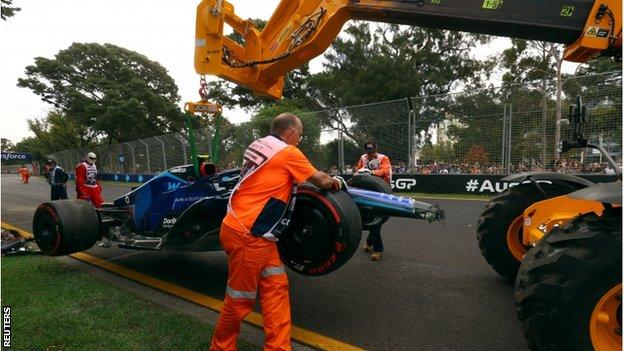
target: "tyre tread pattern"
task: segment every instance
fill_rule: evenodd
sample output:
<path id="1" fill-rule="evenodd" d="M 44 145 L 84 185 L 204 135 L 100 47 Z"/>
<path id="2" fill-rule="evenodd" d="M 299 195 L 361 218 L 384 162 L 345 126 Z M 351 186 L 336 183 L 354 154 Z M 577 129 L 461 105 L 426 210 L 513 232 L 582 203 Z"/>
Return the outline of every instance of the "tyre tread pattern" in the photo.
<path id="1" fill-rule="evenodd" d="M 621 209 L 610 210 L 600 217 L 593 213 L 584 215 L 560 228 L 556 228 L 543 238 L 526 256 L 519 270 L 515 290 L 515 298 L 518 316 L 529 347 L 533 350 L 592 350 L 588 329 L 589 318 L 595 304 L 602 295 L 616 284 L 621 282 L 622 256 L 622 214 Z"/>

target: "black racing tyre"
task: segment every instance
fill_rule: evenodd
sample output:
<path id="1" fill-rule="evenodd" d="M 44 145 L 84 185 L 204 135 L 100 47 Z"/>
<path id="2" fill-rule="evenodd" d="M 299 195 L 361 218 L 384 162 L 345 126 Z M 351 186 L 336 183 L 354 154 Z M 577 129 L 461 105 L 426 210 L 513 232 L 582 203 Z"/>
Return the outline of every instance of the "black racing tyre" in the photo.
<path id="1" fill-rule="evenodd" d="M 45 255 L 58 256 L 65 255 L 86 250 L 93 246 L 100 237 L 100 222 L 99 217 L 95 209 L 88 201 L 82 200 L 60 200 L 40 204 L 37 208 L 33 220 L 33 231 L 36 243 Z"/>
<path id="2" fill-rule="evenodd" d="M 560 228 L 556 228 L 539 241 L 537 245 L 528 252 L 519 270 L 515 288 L 515 299 L 519 321 L 530 348 L 534 350 L 621 350 L 622 310 L 621 302 L 622 288 L 622 213 L 621 208 L 608 210 L 601 218 L 593 213 L 584 215 Z"/>
<path id="3" fill-rule="evenodd" d="M 367 174 L 355 174 L 347 183 L 349 186 L 388 194 L 392 194 L 391 186 L 381 178 Z M 390 218 L 387 216 L 376 216 L 367 209 L 365 208 L 360 208 L 360 211 L 362 223 L 362 229 L 367 230 L 374 226 L 378 226 L 386 222 Z"/>
<path id="4" fill-rule="evenodd" d="M 510 283 L 514 282 L 521 261 L 528 249 L 522 242 L 523 212 L 534 203 L 569 193 L 578 189 L 559 185 L 545 183 L 540 185 L 545 192 L 545 196 L 532 184 L 524 184 L 509 188 L 503 192 L 493 197 L 486 206 L 479 219 L 476 233 L 479 246 L 482 255 L 486 261 L 496 272 Z"/>
<path id="5" fill-rule="evenodd" d="M 277 244 L 282 262 L 295 272 L 308 276 L 318 276 L 327 274 L 339 268 L 349 260 L 357 249 L 361 238 L 362 228 L 360 216 L 357 206 L 351 198 L 345 191 L 333 192 L 321 191 L 313 185 L 306 183 L 298 187 L 295 209 L 289 225 L 280 236 Z"/>

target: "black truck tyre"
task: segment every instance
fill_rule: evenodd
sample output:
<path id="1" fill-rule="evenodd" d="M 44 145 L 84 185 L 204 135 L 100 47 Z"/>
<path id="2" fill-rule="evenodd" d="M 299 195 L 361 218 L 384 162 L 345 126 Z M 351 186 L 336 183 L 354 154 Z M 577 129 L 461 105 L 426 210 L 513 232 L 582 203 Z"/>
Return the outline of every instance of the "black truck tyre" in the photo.
<path id="1" fill-rule="evenodd" d="M 519 267 L 523 257 L 529 248 L 522 244 L 523 212 L 534 203 L 569 193 L 577 189 L 565 186 L 544 183 L 540 185 L 546 194 L 542 194 L 534 184 L 523 184 L 512 187 L 493 197 L 486 206 L 479 219 L 476 233 L 480 251 L 485 260 L 496 272 L 510 283 L 514 282 Z"/>
<path id="2" fill-rule="evenodd" d="M 622 213 L 620 209 L 612 210 L 600 217 L 592 213 L 584 215 L 560 228 L 556 228 L 538 242 L 536 246 L 529 251 L 519 270 L 515 288 L 515 299 L 519 321 L 530 348 L 534 350 L 622 350 L 622 308 L 621 304 L 622 286 Z"/>
<path id="3" fill-rule="evenodd" d="M 39 205 L 36 210 L 33 220 L 33 231 L 36 243 L 45 255 L 58 256 L 65 255 L 86 250 L 93 246 L 100 237 L 100 222 L 99 217 L 95 209 L 88 201 L 82 200 L 57 200 L 59 201 L 46 202 Z"/>
<path id="4" fill-rule="evenodd" d="M 382 178 L 366 174 L 355 174 L 347 183 L 349 186 L 388 194 L 392 194 L 392 190 L 389 184 L 385 182 Z M 380 225 L 386 222 L 390 218 L 386 216 L 376 216 L 372 214 L 365 208 L 360 208 L 360 211 L 362 223 L 362 228 L 368 231 L 371 227 Z"/>
<path id="5" fill-rule="evenodd" d="M 360 242 L 362 230 L 360 215 L 356 204 L 345 191 L 334 192 L 322 191 L 310 184 L 306 183 L 298 187 L 295 209 L 288 227 L 281 235 L 277 244 L 281 259 L 286 266 L 298 273 L 308 276 L 318 276 L 327 274 L 337 269 L 347 262 L 354 254 Z"/>

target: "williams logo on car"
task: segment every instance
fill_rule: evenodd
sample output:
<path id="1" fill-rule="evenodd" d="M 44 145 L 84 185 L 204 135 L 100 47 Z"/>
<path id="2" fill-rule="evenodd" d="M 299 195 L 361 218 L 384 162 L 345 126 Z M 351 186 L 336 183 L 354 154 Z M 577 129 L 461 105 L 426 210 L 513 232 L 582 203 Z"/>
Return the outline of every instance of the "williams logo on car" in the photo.
<path id="1" fill-rule="evenodd" d="M 171 192 L 176 190 L 183 184 L 180 182 L 167 182 L 166 192 Z"/>
<path id="2" fill-rule="evenodd" d="M 173 173 L 184 173 L 186 172 L 186 168 L 184 167 L 175 167 L 177 168 L 173 168 L 168 172 Z"/>
<path id="3" fill-rule="evenodd" d="M 177 217 L 173 216 L 167 216 L 169 217 L 164 217 L 162 220 L 162 228 L 166 229 L 170 229 L 171 228 L 175 225 L 177 221 Z"/>

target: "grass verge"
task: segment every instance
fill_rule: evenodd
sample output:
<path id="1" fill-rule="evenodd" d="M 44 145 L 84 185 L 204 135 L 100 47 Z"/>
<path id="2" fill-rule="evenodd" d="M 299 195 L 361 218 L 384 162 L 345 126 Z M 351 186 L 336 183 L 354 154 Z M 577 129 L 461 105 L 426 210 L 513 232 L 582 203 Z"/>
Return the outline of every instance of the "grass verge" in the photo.
<path id="1" fill-rule="evenodd" d="M 141 299 L 121 289 L 104 283 L 56 259 L 44 256 L 15 256 L 2 258 L 2 306 L 11 306 L 12 326 L 12 350 L 207 350 L 213 327 L 196 319 Z M 258 350 L 259 348 L 241 340 L 238 345 L 240 350 Z"/>

